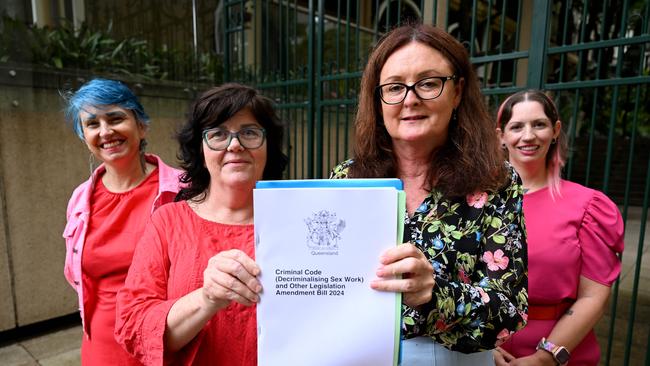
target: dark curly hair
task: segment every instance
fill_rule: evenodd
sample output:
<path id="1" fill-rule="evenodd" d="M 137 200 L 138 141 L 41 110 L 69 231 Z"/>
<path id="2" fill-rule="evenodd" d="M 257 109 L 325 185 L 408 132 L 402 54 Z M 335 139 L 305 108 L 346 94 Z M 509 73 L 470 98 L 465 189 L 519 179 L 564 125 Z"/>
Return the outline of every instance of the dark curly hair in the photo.
<path id="1" fill-rule="evenodd" d="M 212 88 L 203 93 L 192 105 L 187 122 L 181 127 L 177 134 L 177 140 L 180 146 L 178 157 L 181 167 L 184 171 L 181 177 L 181 182 L 187 184 L 176 196 L 176 201 L 193 199 L 200 201 L 205 200 L 205 194 L 210 182 L 210 176 L 205 164 L 202 146 L 202 134 L 204 130 L 218 126 L 229 119 L 242 109 L 247 107 L 266 131 L 267 149 L 267 159 L 262 178 L 266 180 L 281 179 L 288 162 L 288 157 L 282 152 L 283 126 L 275 110 L 271 100 L 261 95 L 259 91 L 251 87 L 236 83 L 227 83 L 220 86 Z"/>

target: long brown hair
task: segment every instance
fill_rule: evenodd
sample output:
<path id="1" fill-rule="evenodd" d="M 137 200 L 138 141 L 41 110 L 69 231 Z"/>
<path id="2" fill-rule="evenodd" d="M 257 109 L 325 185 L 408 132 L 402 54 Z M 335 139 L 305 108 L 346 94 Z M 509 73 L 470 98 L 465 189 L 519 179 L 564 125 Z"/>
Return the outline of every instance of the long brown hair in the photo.
<path id="1" fill-rule="evenodd" d="M 381 100 L 374 90 L 379 84 L 380 73 L 388 57 L 398 49 L 411 42 L 418 42 L 433 48 L 442 54 L 451 64 L 454 74 L 465 80 L 460 103 L 450 122 L 447 142 L 433 153 L 426 181 L 431 185 L 425 189 L 435 188 L 448 196 L 462 196 L 479 191 L 495 191 L 503 186 L 507 175 L 503 157 L 500 151 L 494 124 L 483 101 L 478 81 L 465 48 L 449 34 L 433 26 L 421 24 L 409 24 L 394 29 L 381 38 L 371 53 L 362 77 L 357 114 L 355 120 L 354 164 L 350 167 L 349 177 L 395 177 L 397 173 L 397 165 L 393 150 L 392 140 L 385 127 L 381 111 Z"/>

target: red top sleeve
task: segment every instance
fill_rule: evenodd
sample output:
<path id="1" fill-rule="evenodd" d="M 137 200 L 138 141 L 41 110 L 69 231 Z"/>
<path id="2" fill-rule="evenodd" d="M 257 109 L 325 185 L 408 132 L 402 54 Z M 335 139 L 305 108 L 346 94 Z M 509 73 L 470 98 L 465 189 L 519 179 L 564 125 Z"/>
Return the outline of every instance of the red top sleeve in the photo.
<path id="1" fill-rule="evenodd" d="M 128 352 L 147 365 L 162 365 L 164 349 L 163 338 L 165 330 L 167 314 L 175 301 L 167 299 L 167 284 L 169 261 L 167 246 L 162 243 L 164 236 L 160 231 L 158 216 L 156 212 L 147 226 L 134 254 L 133 260 L 124 287 L 120 290 L 117 300 L 117 314 L 115 330 L 116 340 L 126 348 Z"/>

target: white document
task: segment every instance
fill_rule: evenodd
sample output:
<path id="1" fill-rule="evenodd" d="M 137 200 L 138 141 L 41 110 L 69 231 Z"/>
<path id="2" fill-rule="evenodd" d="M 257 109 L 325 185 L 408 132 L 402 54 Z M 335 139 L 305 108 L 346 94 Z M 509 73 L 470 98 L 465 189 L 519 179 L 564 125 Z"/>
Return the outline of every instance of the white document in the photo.
<path id="1" fill-rule="evenodd" d="M 375 279 L 381 253 L 398 243 L 398 225 L 401 215 L 398 203 L 400 192 L 396 188 L 288 188 L 256 189 L 254 193 L 256 260 L 262 270 L 260 278 L 263 290 L 257 309 L 258 335 L 258 365 L 263 366 L 307 365 L 312 366 L 389 366 L 397 364 L 401 299 L 399 294 L 376 291 L 370 288 L 370 281 Z"/>

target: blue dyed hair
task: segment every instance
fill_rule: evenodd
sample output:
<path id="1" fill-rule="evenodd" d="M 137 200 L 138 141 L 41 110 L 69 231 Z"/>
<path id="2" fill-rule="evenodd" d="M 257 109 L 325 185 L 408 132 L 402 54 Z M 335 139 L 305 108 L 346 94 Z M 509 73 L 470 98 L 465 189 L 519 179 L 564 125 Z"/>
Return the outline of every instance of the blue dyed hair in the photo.
<path id="1" fill-rule="evenodd" d="M 93 79 L 82 86 L 74 93 L 70 92 L 64 95 L 67 102 L 67 106 L 65 110 L 66 119 L 70 122 L 75 133 L 83 140 L 83 131 L 79 114 L 87 106 L 99 107 L 110 105 L 115 105 L 126 110 L 132 111 L 135 116 L 136 120 L 146 126 L 149 126 L 149 117 L 145 112 L 137 97 L 126 85 L 119 81 L 104 79 Z"/>

